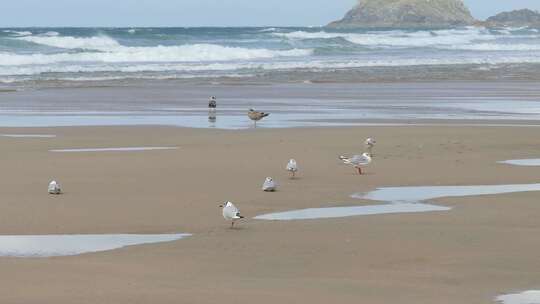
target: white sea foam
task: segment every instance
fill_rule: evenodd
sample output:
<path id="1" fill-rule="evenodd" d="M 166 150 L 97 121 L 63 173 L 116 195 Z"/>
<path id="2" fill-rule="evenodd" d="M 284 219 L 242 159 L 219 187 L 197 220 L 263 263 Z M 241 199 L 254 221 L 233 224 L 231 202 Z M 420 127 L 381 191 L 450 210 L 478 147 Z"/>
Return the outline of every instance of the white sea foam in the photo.
<path id="1" fill-rule="evenodd" d="M 249 69 L 262 70 L 281 70 L 304 69 L 309 70 L 342 69 L 369 67 L 391 67 L 414 66 L 457 65 L 492 65 L 526 63 L 540 63 L 540 56 L 491 56 L 479 54 L 479 56 L 451 58 L 408 58 L 389 60 L 383 59 L 345 60 L 316 60 L 274 61 L 257 62 L 247 61 L 243 62 L 207 63 L 190 62 L 180 63 L 143 63 L 131 64 L 120 62 L 107 62 L 98 64 L 91 62 L 87 64 L 81 63 L 72 64 L 68 61 L 55 64 L 51 64 L 12 66 L 2 66 L 2 62 L 12 59 L 11 62 L 26 62 L 35 60 L 35 62 L 48 62 L 36 55 L 28 55 L 32 60 L 28 58 L 16 58 L 21 55 L 4 55 L 0 54 L 0 76 L 23 76 L 38 75 L 46 73 L 81 73 L 104 72 L 134 73 L 155 72 L 194 72 L 227 71 L 237 71 Z M 5 82 L 18 81 L 12 77 L 3 77 L 0 81 Z M 126 75 L 126 79 L 134 75 Z M 66 55 L 68 59 L 70 55 Z"/>
<path id="2" fill-rule="evenodd" d="M 524 43 L 516 44 L 512 44 L 490 43 L 480 43 L 478 44 L 456 45 L 450 46 L 446 46 L 443 48 L 449 49 L 460 50 L 483 51 L 540 51 L 540 44 L 522 44 Z"/>
<path id="3" fill-rule="evenodd" d="M 49 31 L 41 35 L 45 36 L 49 36 L 51 37 L 55 36 L 59 36 L 60 34 L 58 32 L 54 31 Z"/>
<path id="4" fill-rule="evenodd" d="M 496 300 L 504 304 L 540 304 L 540 290 L 530 290 L 520 293 L 514 294 L 510 294 L 502 295 L 497 297 Z"/>
<path id="5" fill-rule="evenodd" d="M 45 35 L 41 36 L 27 36 L 18 38 L 18 39 L 38 44 L 50 46 L 58 48 L 69 49 L 79 49 L 102 50 L 108 50 L 120 47 L 121 45 L 115 40 L 107 36 L 81 37 L 60 36 L 56 35 Z"/>
<path id="6" fill-rule="evenodd" d="M 496 36 L 491 34 L 484 29 L 464 29 L 462 30 L 447 30 L 410 32 L 402 31 L 373 32 L 363 33 L 332 33 L 323 31 L 319 32 L 312 32 L 298 31 L 287 33 L 273 33 L 273 35 L 283 37 L 290 39 L 327 39 L 342 38 L 352 43 L 364 46 L 373 47 L 391 46 L 406 47 L 422 47 L 440 45 L 447 45 L 466 44 L 475 41 L 486 41 L 498 39 Z"/>
<path id="7" fill-rule="evenodd" d="M 107 37 L 78 38 L 70 37 L 51 37 L 32 36 L 18 38 L 23 40 L 64 49 L 78 49 L 95 50 L 91 52 L 46 54 L 17 54 L 0 52 L 0 66 L 31 65 L 48 64 L 66 62 L 186 62 L 213 61 L 222 61 L 264 59 L 279 57 L 287 57 L 308 56 L 312 54 L 313 50 L 307 49 L 272 50 L 268 49 L 256 49 L 237 47 L 229 47 L 212 44 L 195 44 L 175 46 L 135 47 L 122 46 L 114 39 Z"/>
<path id="8" fill-rule="evenodd" d="M 265 33 L 266 32 L 274 32 L 278 30 L 274 27 L 270 27 L 272 28 L 267 28 L 259 30 L 259 32 Z"/>
<path id="9" fill-rule="evenodd" d="M 32 35 L 32 32 L 28 31 L 21 31 L 7 30 L 2 31 L 9 34 L 13 34 L 17 36 L 27 36 Z"/>

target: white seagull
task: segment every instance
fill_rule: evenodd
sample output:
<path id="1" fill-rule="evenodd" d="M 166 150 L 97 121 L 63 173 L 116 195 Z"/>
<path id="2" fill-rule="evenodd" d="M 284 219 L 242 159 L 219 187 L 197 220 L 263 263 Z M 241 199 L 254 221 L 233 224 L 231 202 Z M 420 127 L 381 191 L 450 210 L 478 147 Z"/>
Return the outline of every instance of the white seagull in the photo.
<path id="1" fill-rule="evenodd" d="M 295 175 L 298 170 L 298 166 L 296 160 L 294 159 L 290 159 L 285 169 L 291 173 L 291 178 L 295 179 Z"/>
<path id="2" fill-rule="evenodd" d="M 236 220 L 243 219 L 244 217 L 240 215 L 240 212 L 238 208 L 231 202 L 227 202 L 222 205 L 219 206 L 222 208 L 222 213 L 224 218 L 231 221 L 231 228 L 233 228 Z"/>
<path id="3" fill-rule="evenodd" d="M 54 180 L 50 182 L 48 188 L 48 193 L 51 194 L 58 195 L 62 193 L 60 185 L 55 181 Z"/>
<path id="4" fill-rule="evenodd" d="M 265 180 L 264 184 L 263 182 L 262 190 L 266 192 L 272 192 L 276 191 L 277 186 L 273 179 L 271 177 L 267 177 Z"/>
<path id="5" fill-rule="evenodd" d="M 361 155 L 354 155 L 353 157 L 341 156 L 339 157 L 345 164 L 352 165 L 357 169 L 359 174 L 362 174 L 362 170 L 361 167 L 369 165 L 372 161 L 371 155 L 368 153 L 364 153 Z"/>
<path id="6" fill-rule="evenodd" d="M 368 138 L 365 140 L 365 144 L 367 148 L 369 154 L 372 155 L 372 150 L 376 144 L 376 140 L 372 138 Z"/>

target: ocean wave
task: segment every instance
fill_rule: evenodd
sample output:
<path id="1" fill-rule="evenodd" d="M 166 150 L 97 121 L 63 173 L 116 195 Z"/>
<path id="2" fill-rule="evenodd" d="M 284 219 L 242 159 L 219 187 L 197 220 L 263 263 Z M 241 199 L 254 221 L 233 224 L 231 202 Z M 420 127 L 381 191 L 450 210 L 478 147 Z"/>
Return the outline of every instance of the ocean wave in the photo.
<path id="1" fill-rule="evenodd" d="M 46 36 L 52 37 L 61 35 L 58 32 L 54 31 L 49 31 L 41 35 Z"/>
<path id="2" fill-rule="evenodd" d="M 13 34 L 16 36 L 28 36 L 33 34 L 32 32 L 28 31 L 21 31 L 7 30 L 3 30 L 4 33 Z"/>
<path id="3" fill-rule="evenodd" d="M 308 49 L 274 50 L 266 49 L 252 49 L 236 47 L 226 47 L 218 45 L 206 44 L 196 44 L 194 45 L 172 46 L 142 47 L 126 47 L 122 46 L 114 47 L 113 51 L 101 52 L 68 53 L 52 54 L 27 54 L 0 53 L 0 66 L 35 65 L 52 64 L 56 63 L 69 62 L 91 63 L 96 62 L 116 62 L 120 63 L 125 62 L 193 62 L 224 61 L 243 60 L 266 59 L 278 57 L 310 56 L 314 50 Z"/>
<path id="4" fill-rule="evenodd" d="M 252 74 L 240 74 L 230 73 L 217 75 L 214 73 L 212 74 L 203 74 L 181 75 L 175 74 L 169 75 L 135 74 L 127 74 L 115 76 L 94 76 L 90 75 L 86 76 L 70 76 L 48 77 L 41 77 L 39 81 L 56 81 L 79 82 L 85 82 L 90 81 L 97 82 L 104 81 L 127 80 L 164 80 L 187 79 L 214 78 L 248 78 L 256 76 Z M 9 84 L 33 80 L 31 77 L 0 77 L 0 83 Z"/>
<path id="5" fill-rule="evenodd" d="M 320 31 L 321 32 L 314 32 L 298 31 L 286 33 L 272 33 L 272 35 L 294 40 L 315 39 L 330 39 L 341 38 L 346 40 L 351 43 L 366 46 L 376 47 L 381 46 L 408 47 L 426 47 L 440 45 L 446 45 L 467 44 L 476 41 L 487 41 L 497 39 L 497 36 L 490 34 L 486 29 L 469 29 L 457 30 L 452 30 L 420 31 L 415 32 L 397 31 L 356 33 L 340 33 Z"/>
<path id="6" fill-rule="evenodd" d="M 151 63 L 129 64 L 91 64 L 85 65 L 73 63 L 73 64 L 33 65 L 14 67 L 6 67 L 0 68 L 0 75 L 5 76 L 13 76 L 36 75 L 52 73 L 126 73 L 153 72 L 189 72 L 212 71 L 229 71 L 247 68 L 258 68 L 258 65 L 250 64 L 243 65 L 240 63 L 227 63 L 197 64 Z"/>
<path id="7" fill-rule="evenodd" d="M 481 51 L 540 51 L 540 44 L 509 44 L 487 43 L 482 43 L 478 44 L 463 45 L 444 47 L 447 49 L 458 50 Z"/>
<path id="8" fill-rule="evenodd" d="M 259 32 L 263 33 L 267 33 L 276 32 L 277 30 L 277 28 L 273 27 L 269 28 L 265 28 L 258 31 Z"/>
<path id="9" fill-rule="evenodd" d="M 76 37 L 52 35 L 39 36 L 29 36 L 21 37 L 17 38 L 17 39 L 37 44 L 49 46 L 57 48 L 68 49 L 77 49 L 100 50 L 104 51 L 120 47 L 122 46 L 115 40 L 109 37 L 105 36 L 83 37 Z"/>
<path id="10" fill-rule="evenodd" d="M 534 63 L 540 63 L 540 56 L 521 57 L 510 56 L 506 57 L 496 56 L 480 56 L 468 58 L 407 58 L 391 60 L 381 59 L 349 60 L 345 61 L 335 60 L 306 60 L 290 61 L 244 62 L 214 63 L 155 63 L 121 64 L 114 63 L 104 64 L 90 64 L 86 65 L 76 64 L 61 64 L 18 66 L 4 67 L 0 68 L 0 76 L 25 76 L 55 74 L 100 73 L 112 74 L 116 73 L 125 74 L 128 79 L 131 73 L 178 73 L 186 75 L 209 72 L 241 73 L 254 73 L 279 70 L 284 71 L 300 70 L 321 71 L 373 67 L 431 66 L 452 65 L 488 65 Z M 53 77 L 61 77 L 57 75 Z"/>
<path id="11" fill-rule="evenodd" d="M 259 75 L 268 71 L 291 73 L 296 69 L 313 72 L 344 69 L 360 69 L 366 67 L 386 67 L 440 65 L 481 65 L 477 68 L 495 66 L 499 64 L 540 63 L 540 35 L 527 29 L 504 29 L 500 31 L 476 27 L 442 30 L 412 30 L 337 32 L 312 29 L 269 28 L 252 29 L 203 30 L 199 29 L 154 29 L 155 35 L 138 35 L 150 29 L 125 28 L 118 29 L 35 29 L 33 34 L 24 32 L 3 34 L 0 43 L 0 75 L 5 79 L 65 79 L 73 77 L 80 79 L 103 77 L 131 78 L 134 74 L 154 77 L 197 77 L 201 75 L 248 74 Z M 137 32 L 133 35 L 127 35 L 131 29 Z"/>
<path id="12" fill-rule="evenodd" d="M 360 68 L 371 67 L 393 67 L 416 66 L 469 65 L 492 65 L 509 64 L 532 63 L 540 63 L 540 56 L 534 56 L 524 57 L 520 56 L 514 57 L 510 56 L 506 57 L 496 56 L 491 57 L 487 56 L 478 56 L 480 57 L 462 58 L 407 58 L 391 60 L 385 59 L 371 59 L 361 60 L 339 61 L 325 61 L 321 60 L 300 62 L 276 62 L 252 66 L 255 68 L 273 70 L 283 70 L 304 69 L 317 70 L 340 69 Z M 247 69 L 248 67 L 244 65 L 242 68 Z"/>

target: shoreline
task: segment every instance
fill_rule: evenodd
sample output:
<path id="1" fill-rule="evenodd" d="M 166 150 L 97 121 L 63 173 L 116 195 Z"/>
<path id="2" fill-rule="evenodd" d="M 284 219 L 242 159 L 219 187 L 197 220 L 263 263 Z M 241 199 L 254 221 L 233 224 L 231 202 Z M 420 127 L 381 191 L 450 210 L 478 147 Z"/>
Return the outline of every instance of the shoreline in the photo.
<path id="1" fill-rule="evenodd" d="M 537 104 L 540 100 L 540 91 L 536 82 L 492 82 L 452 83 L 446 82 L 409 84 L 401 82 L 388 84 L 294 84 L 244 87 L 215 85 L 205 86 L 175 85 L 170 83 L 150 84 L 132 87 L 68 88 L 16 92 L 0 95 L 0 127 L 46 126 L 157 125 L 184 127 L 227 129 L 250 129 L 254 124 L 246 117 L 247 109 L 252 108 L 272 114 L 258 125 L 262 128 L 312 127 L 327 127 L 339 125 L 358 125 L 449 124 L 485 124 L 496 125 L 539 124 L 540 114 Z M 209 119 L 207 100 L 209 96 L 218 96 L 218 106 L 215 119 Z"/>

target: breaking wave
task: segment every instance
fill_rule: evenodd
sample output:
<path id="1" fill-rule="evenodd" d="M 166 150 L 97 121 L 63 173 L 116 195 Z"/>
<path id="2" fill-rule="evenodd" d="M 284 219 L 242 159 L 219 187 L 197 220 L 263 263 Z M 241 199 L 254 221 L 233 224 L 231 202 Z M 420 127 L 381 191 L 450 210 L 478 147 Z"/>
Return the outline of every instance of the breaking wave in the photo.
<path id="1" fill-rule="evenodd" d="M 75 49 L 90 50 L 94 52 L 66 52 L 51 54 L 17 54 L 0 52 L 0 66 L 27 65 L 37 65 L 67 62 L 106 62 L 110 63 L 117 62 L 183 62 L 216 61 L 248 60 L 257 59 L 268 59 L 278 57 L 287 57 L 308 56 L 312 54 L 313 49 L 294 49 L 284 50 L 254 49 L 238 47 L 230 47 L 212 44 L 200 44 L 173 46 L 135 47 L 122 46 L 114 39 L 107 37 L 95 37 L 87 38 L 31 36 L 18 38 L 22 40 L 63 49 Z"/>
<path id="2" fill-rule="evenodd" d="M 487 65 L 530 63 L 540 63 L 540 35 L 536 29 L 524 28 L 509 28 L 489 29 L 477 27 L 470 27 L 440 30 L 418 30 L 406 29 L 387 31 L 356 31 L 340 32 L 318 28 L 265 28 L 123 28 L 119 29 L 91 28 L 78 29 L 60 28 L 4 29 L 0 30 L 0 82 L 15 81 L 19 79 L 95 79 L 120 79 L 149 74 L 154 79 L 192 77 L 234 75 L 260 75 L 269 71 L 291 72 L 297 69 L 317 73 L 331 70 L 376 67 L 450 65 L 478 64 Z"/>
<path id="3" fill-rule="evenodd" d="M 298 31 L 287 33 L 273 33 L 274 36 L 282 37 L 295 40 L 312 39 L 330 39 L 341 38 L 351 43 L 364 46 L 379 47 L 385 46 L 410 47 L 426 47 L 440 45 L 453 45 L 466 44 L 478 41 L 488 41 L 497 39 L 497 35 L 492 35 L 487 29 L 464 29 L 462 30 L 446 30 L 410 32 L 400 31 L 373 32 L 361 33 L 332 33 L 323 31 L 317 32 Z"/>
<path id="4" fill-rule="evenodd" d="M 117 41 L 109 37 L 104 36 L 83 38 L 69 37 L 63 37 L 56 35 L 45 35 L 41 36 L 28 36 L 17 38 L 20 40 L 53 47 L 57 48 L 68 49 L 77 49 L 100 50 L 109 50 L 113 48 L 117 48 L 121 46 Z"/>

